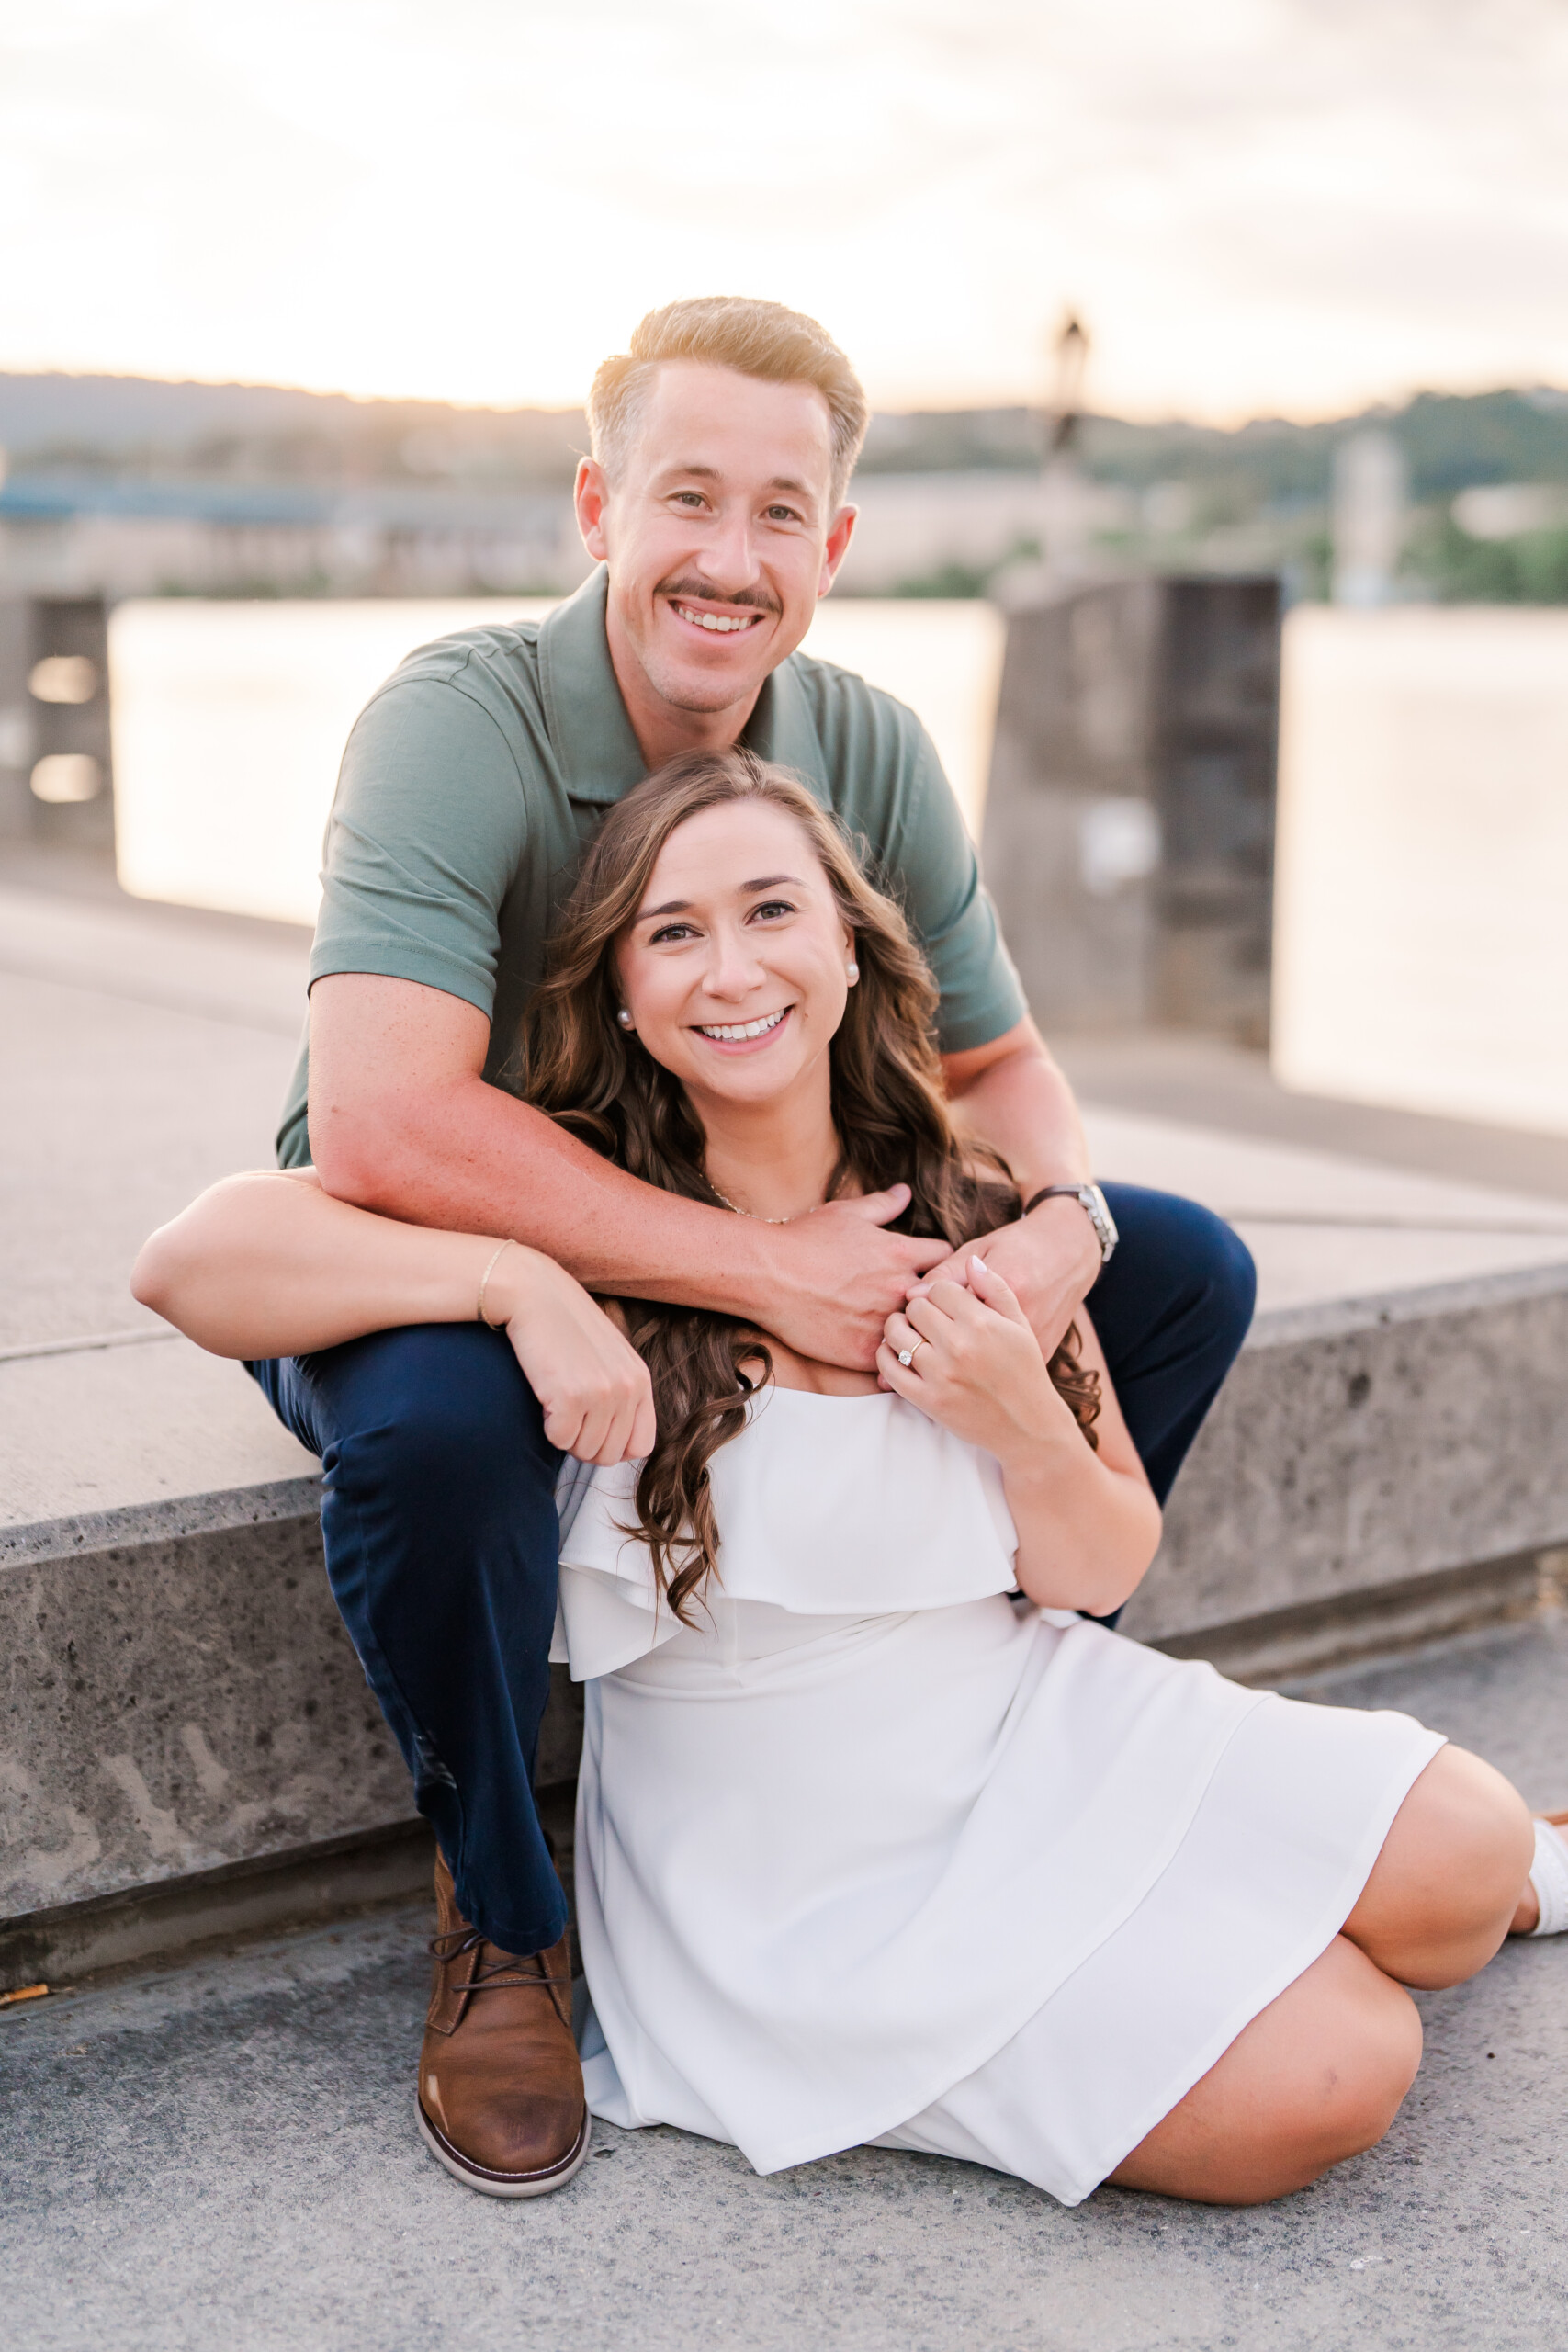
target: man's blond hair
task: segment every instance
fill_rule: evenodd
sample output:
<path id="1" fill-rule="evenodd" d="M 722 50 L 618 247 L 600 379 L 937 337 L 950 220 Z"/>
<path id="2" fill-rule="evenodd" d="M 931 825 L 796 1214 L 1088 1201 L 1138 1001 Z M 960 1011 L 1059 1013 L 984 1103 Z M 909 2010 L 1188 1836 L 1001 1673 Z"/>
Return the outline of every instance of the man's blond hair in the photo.
<path id="1" fill-rule="evenodd" d="M 707 297 L 675 301 L 646 315 L 631 336 L 629 352 L 604 359 L 595 375 L 587 405 L 592 454 L 614 483 L 635 437 L 656 368 L 670 361 L 694 361 L 729 368 L 765 382 L 807 382 L 822 392 L 830 412 L 832 447 L 830 508 L 840 505 L 865 435 L 869 416 L 865 395 L 847 358 L 817 321 L 777 303 L 738 297 Z"/>

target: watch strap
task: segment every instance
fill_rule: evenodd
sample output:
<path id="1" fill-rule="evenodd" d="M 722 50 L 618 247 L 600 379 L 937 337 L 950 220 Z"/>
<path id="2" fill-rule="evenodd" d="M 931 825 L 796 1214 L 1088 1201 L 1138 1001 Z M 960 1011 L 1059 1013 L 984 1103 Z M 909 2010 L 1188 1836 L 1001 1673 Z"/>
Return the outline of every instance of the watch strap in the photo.
<path id="1" fill-rule="evenodd" d="M 1119 1238 L 1113 1220 L 1098 1185 L 1090 1182 L 1084 1184 L 1055 1184 L 1040 1188 L 1025 1203 L 1021 1213 L 1024 1217 L 1045 1200 L 1055 1197 L 1071 1197 L 1078 1201 L 1089 1219 L 1100 1246 L 1102 1265 L 1108 1263 Z"/>

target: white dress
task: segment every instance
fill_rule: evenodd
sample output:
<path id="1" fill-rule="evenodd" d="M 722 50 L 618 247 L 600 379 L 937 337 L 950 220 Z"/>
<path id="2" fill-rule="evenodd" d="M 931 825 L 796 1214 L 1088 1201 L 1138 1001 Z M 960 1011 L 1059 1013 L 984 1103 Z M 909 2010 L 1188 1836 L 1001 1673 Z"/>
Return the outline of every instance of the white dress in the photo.
<path id="1" fill-rule="evenodd" d="M 665 2122 L 736 2145 L 764 2173 L 867 2142 L 964 2158 L 1024 2177 L 1069 2205 L 1086 2197 L 1212 2065 L 1245 2025 L 1326 1949 L 1356 1902 L 1400 1803 L 1443 1741 L 1403 1714 L 1325 1709 L 1242 1688 L 1067 1614 L 1010 1600 L 1015 1538 L 997 1464 L 888 1394 L 845 1397 L 771 1389 L 710 1464 L 722 1556 L 700 1631 L 660 1609 L 626 1469 L 593 1473 L 564 1543 L 556 1655 L 589 1685 L 577 1830 L 577 1921 L 592 2008 L 582 2048 L 592 2110 L 623 2127 Z"/>

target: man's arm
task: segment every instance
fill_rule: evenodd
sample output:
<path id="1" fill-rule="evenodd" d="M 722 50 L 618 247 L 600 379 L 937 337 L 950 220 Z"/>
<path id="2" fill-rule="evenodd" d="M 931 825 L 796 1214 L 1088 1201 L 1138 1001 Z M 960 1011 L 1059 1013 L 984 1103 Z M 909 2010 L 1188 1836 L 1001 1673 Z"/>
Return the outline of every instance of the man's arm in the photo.
<path id="1" fill-rule="evenodd" d="M 549 1255 L 590 1289 L 711 1308 L 757 1320 L 801 1352 L 856 1368 L 873 1369 L 885 1321 L 919 1275 L 944 1253 L 938 1246 L 878 1230 L 904 1206 L 904 1191 L 834 1205 L 780 1228 L 671 1196 L 615 1169 L 540 1114 L 482 1080 L 491 1024 L 474 1006 L 435 989 L 375 975 L 344 973 L 322 977 L 311 989 L 310 1125 L 313 1163 L 328 1194 L 412 1223 L 465 1232 L 508 1234 Z"/>
<path id="2" fill-rule="evenodd" d="M 1026 1018 L 988 1045 L 942 1057 L 944 1072 L 956 1122 L 962 1131 L 989 1143 L 1009 1162 L 1025 1200 L 1045 1184 L 1085 1182 L 1091 1173 L 1087 1144 L 1068 1083 L 1031 1019 Z M 1052 1351 L 1100 1270 L 1100 1248 L 1080 1204 L 1067 1197 L 1044 1202 L 1024 1220 L 979 1241 L 978 1251 L 1017 1294 L 1047 1354 Z M 962 1262 L 974 1250 L 971 1245 L 925 1280 L 963 1280 Z"/>

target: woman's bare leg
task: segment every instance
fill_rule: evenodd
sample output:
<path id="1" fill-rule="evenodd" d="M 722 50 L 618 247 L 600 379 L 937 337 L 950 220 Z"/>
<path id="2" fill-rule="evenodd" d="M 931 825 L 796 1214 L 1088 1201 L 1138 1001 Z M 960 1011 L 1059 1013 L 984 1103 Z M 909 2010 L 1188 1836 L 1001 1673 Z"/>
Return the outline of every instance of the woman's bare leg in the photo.
<path id="1" fill-rule="evenodd" d="M 1416 1780 L 1401 1807 L 1344 1932 L 1383 1973 L 1406 1984 L 1435 1990 L 1470 1978 L 1493 1957 L 1510 1930 L 1533 1926 L 1537 1903 L 1527 1881 L 1534 1852 L 1534 1828 L 1525 1803 L 1504 1777 L 1478 1758 L 1451 1745 L 1439 1751 Z"/>
<path id="2" fill-rule="evenodd" d="M 1221 2059 L 1111 2176 L 1114 2183 L 1202 2201 L 1240 2204 L 1264 2201 L 1302 2187 L 1382 2137 L 1414 2078 L 1422 2048 L 1419 2020 L 1404 1985 L 1438 1988 L 1462 1982 L 1488 1962 L 1507 1935 L 1533 1926 L 1537 1902 L 1527 1880 L 1535 1845 L 1531 1817 L 1512 1785 L 1483 1760 L 1450 1746 L 1438 1752 L 1410 1790 L 1342 1934 L 1317 1962 L 1255 2018 Z"/>
<path id="3" fill-rule="evenodd" d="M 1382 2138 L 1416 2075 L 1422 2046 L 1420 2019 L 1408 1995 L 1341 1935 L 1310 1968 L 1251 2021 L 1215 2064 L 1110 2177 L 1114 2184 L 1197 2201 L 1237 2206 L 1264 2202 L 1300 2188 Z"/>

